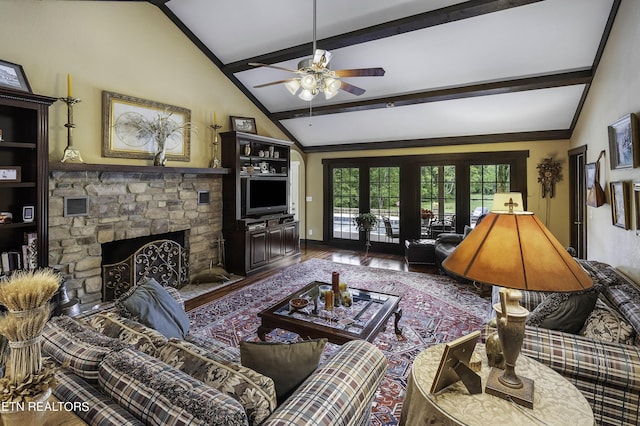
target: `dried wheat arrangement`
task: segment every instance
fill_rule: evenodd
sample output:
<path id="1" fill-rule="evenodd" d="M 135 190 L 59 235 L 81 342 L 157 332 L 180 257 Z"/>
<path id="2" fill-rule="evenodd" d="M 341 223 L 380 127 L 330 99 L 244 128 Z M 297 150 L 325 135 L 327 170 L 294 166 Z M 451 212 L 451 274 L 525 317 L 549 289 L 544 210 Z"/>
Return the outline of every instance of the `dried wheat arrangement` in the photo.
<path id="1" fill-rule="evenodd" d="M 4 379 L 0 379 L 0 401 L 11 401 L 22 400 L 38 394 L 46 390 L 55 383 L 54 370 L 49 364 L 44 365 L 42 361 L 40 340 L 42 331 L 50 315 L 49 301 L 59 288 L 60 277 L 51 270 L 47 269 L 28 271 L 21 271 L 14 273 L 4 282 L 0 284 L 0 303 L 9 310 L 0 320 L 0 334 L 4 335 L 9 341 L 10 352 Z"/>

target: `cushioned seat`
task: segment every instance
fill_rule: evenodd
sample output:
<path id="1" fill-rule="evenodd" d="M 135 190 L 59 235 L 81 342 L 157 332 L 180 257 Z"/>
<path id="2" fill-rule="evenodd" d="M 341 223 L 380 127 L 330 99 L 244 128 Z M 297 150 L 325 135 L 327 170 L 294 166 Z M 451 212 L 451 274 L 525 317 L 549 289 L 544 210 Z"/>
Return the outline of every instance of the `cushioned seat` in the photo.
<path id="1" fill-rule="evenodd" d="M 435 256 L 435 240 L 431 239 L 421 239 L 417 240 L 405 240 L 405 259 L 408 264 L 428 264 L 432 265 L 436 263 Z"/>
<path id="2" fill-rule="evenodd" d="M 442 262 L 449 256 L 462 241 L 464 238 L 464 234 L 450 233 L 442 233 L 436 238 L 434 246 L 435 263 L 441 271 L 446 272 L 442 266 Z"/>

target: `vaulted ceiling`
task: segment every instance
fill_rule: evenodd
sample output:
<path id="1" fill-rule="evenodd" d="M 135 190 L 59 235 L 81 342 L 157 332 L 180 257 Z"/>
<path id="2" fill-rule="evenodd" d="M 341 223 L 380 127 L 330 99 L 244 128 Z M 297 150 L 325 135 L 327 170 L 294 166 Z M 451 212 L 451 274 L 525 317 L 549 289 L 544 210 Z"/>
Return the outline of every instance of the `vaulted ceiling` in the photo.
<path id="1" fill-rule="evenodd" d="M 298 69 L 298 62 L 313 55 L 313 0 L 244 0 L 222 1 L 200 0 L 149 0 L 156 5 L 275 123 L 306 152 L 337 150 L 530 140 L 551 140 L 569 138 L 574 127 L 605 45 L 621 0 L 475 0 L 464 2 L 453 0 L 317 0 L 317 47 L 332 52 L 331 69 L 382 67 L 387 73 L 381 77 L 355 77 L 342 79 L 367 91 L 360 97 L 343 91 L 328 101 L 320 94 L 311 103 L 294 96 L 281 84 L 258 88 L 254 86 L 296 76 L 288 71 L 248 65 L 254 62 L 270 64 L 289 69 Z"/>

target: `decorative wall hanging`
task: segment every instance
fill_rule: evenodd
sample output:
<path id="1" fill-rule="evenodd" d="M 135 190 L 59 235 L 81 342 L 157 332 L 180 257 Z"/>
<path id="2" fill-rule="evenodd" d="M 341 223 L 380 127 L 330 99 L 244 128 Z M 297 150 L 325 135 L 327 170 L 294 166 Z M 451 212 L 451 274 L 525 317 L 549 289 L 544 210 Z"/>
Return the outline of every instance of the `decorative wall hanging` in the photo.
<path id="1" fill-rule="evenodd" d="M 110 92 L 103 91 L 103 137 L 102 156 L 109 157 L 144 159 L 154 159 L 154 165 L 164 165 L 166 160 L 181 161 L 190 161 L 190 147 L 191 111 L 188 109 Z"/>
<path id="2" fill-rule="evenodd" d="M 636 229 L 636 235 L 640 235 L 640 183 L 634 183 L 633 185 L 634 203 L 635 207 Z"/>
<path id="3" fill-rule="evenodd" d="M 612 217 L 613 225 L 625 229 L 629 229 L 629 222 L 628 195 L 628 187 L 624 181 L 610 182 L 610 187 L 612 211 Z"/>
<path id="4" fill-rule="evenodd" d="M 538 181 L 542 187 L 542 198 L 553 198 L 555 195 L 555 184 L 562 179 L 561 170 L 561 161 L 555 161 L 551 158 L 545 158 L 537 165 L 538 173 Z"/>
<path id="5" fill-rule="evenodd" d="M 633 168 L 640 164 L 640 151 L 638 133 L 638 123 L 636 115 L 632 113 L 623 117 L 608 127 L 611 169 Z"/>
<path id="6" fill-rule="evenodd" d="M 585 172 L 586 184 L 588 191 L 586 202 L 587 205 L 593 207 L 599 207 L 606 203 L 606 199 L 604 191 L 599 180 L 599 172 L 600 166 L 599 161 L 606 151 L 602 150 L 595 163 L 590 163 L 585 166 Z"/>

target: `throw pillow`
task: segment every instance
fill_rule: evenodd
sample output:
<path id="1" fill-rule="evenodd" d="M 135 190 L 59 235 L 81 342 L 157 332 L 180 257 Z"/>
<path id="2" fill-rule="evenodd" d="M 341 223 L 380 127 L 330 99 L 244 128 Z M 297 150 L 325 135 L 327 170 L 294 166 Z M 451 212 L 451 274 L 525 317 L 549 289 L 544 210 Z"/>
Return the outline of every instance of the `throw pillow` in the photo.
<path id="1" fill-rule="evenodd" d="M 107 312 L 90 316 L 86 321 L 93 328 L 106 336 L 118 339 L 133 346 L 138 350 L 153 356 L 160 347 L 167 343 L 168 339 L 161 333 L 153 329 L 135 321 L 120 316 L 114 312 Z"/>
<path id="2" fill-rule="evenodd" d="M 41 347 L 43 354 L 52 358 L 59 364 L 66 364 L 68 369 L 80 377 L 91 382 L 97 381 L 99 365 L 106 355 L 114 351 L 119 351 L 129 346 L 124 342 L 104 335 L 72 318 L 64 316 L 53 317 L 45 326 L 42 335 Z"/>
<path id="3" fill-rule="evenodd" d="M 140 322 L 158 331 L 168 338 L 178 338 L 183 339 L 188 332 L 190 323 L 186 314 L 173 296 L 161 285 L 154 278 L 145 278 L 139 284 L 128 291 L 120 298 L 115 302 L 123 315 Z"/>
<path id="4" fill-rule="evenodd" d="M 632 326 L 621 318 L 616 315 L 605 308 L 595 308 L 586 321 L 580 334 L 586 337 L 607 342 L 634 345 L 635 332 Z"/>
<path id="5" fill-rule="evenodd" d="M 132 349 L 125 349 L 120 352 L 107 355 L 99 367 L 98 383 L 101 390 L 120 405 L 147 425 L 231 425 L 235 426 L 246 425 L 248 421 L 244 409 L 234 398 L 211 387 L 181 371 L 155 358 Z"/>
<path id="6" fill-rule="evenodd" d="M 274 381 L 278 403 L 282 402 L 317 368 L 327 338 L 291 343 L 240 342 L 240 348 L 241 362 L 243 366 L 250 368 L 270 378 Z"/>
<path id="7" fill-rule="evenodd" d="M 594 308 L 599 294 L 599 287 L 595 287 L 580 292 L 568 293 L 552 293 L 541 302 L 529 315 L 527 319 L 527 325 L 576 334 L 581 330 L 587 318 Z"/>
<path id="8" fill-rule="evenodd" d="M 182 340 L 172 339 L 159 350 L 157 356 L 160 360 L 179 369 L 214 388 L 231 396 L 241 403 L 247 414 L 250 425 L 259 425 L 276 409 L 276 393 L 272 379 L 244 366 L 227 361 L 216 359 L 215 354 L 210 354 L 204 349 Z"/>

